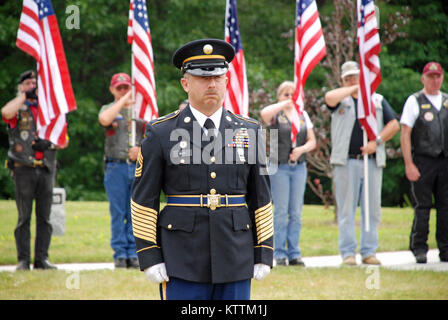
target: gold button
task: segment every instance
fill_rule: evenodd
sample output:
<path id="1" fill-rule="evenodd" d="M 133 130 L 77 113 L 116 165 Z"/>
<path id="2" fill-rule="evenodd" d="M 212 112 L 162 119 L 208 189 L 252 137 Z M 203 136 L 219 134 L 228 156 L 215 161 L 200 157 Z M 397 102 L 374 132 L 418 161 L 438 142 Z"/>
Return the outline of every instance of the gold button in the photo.
<path id="1" fill-rule="evenodd" d="M 210 163 L 215 163 L 216 159 L 213 155 L 210 160 L 212 162 Z"/>
<path id="2" fill-rule="evenodd" d="M 168 224 L 167 228 L 170 229 L 172 229 L 172 224 Z"/>
<path id="3" fill-rule="evenodd" d="M 249 224 L 247 224 L 246 227 L 248 230 L 250 228 Z"/>
<path id="4" fill-rule="evenodd" d="M 216 190 L 215 189 L 211 189 L 210 192 L 210 194 L 214 195 L 215 193 L 216 195 Z"/>
<path id="5" fill-rule="evenodd" d="M 212 179 L 215 179 L 216 177 L 216 173 L 215 172 L 211 172 L 210 176 L 211 176 Z"/>

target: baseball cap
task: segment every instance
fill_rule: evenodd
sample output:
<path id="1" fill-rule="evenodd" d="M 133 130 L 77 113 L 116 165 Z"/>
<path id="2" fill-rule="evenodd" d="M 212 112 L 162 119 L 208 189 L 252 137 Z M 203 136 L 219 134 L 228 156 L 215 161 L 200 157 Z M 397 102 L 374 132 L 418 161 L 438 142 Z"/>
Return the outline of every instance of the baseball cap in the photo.
<path id="1" fill-rule="evenodd" d="M 443 74 L 443 70 L 440 64 L 436 62 L 430 62 L 425 65 L 425 66 L 422 73 L 424 75 L 433 73 L 441 75 Z"/>
<path id="2" fill-rule="evenodd" d="M 110 86 L 114 88 L 124 84 L 127 85 L 131 86 L 131 80 L 129 75 L 125 73 L 117 73 L 112 76 L 111 82 Z"/>
<path id="3" fill-rule="evenodd" d="M 346 61 L 341 67 L 341 78 L 351 75 L 359 74 L 359 66 L 357 62 L 353 61 Z"/>

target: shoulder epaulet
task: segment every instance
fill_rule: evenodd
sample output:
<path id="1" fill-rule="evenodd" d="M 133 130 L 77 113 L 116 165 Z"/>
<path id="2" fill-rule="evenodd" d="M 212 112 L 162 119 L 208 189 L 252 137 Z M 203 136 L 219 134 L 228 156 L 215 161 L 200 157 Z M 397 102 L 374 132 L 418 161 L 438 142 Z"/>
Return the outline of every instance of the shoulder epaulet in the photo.
<path id="1" fill-rule="evenodd" d="M 178 110 L 174 112 L 165 116 L 163 116 L 154 120 L 151 122 L 149 123 L 153 126 L 157 124 L 161 123 L 174 118 L 178 116 L 180 112 L 179 110 Z"/>
<path id="2" fill-rule="evenodd" d="M 253 124 L 259 125 L 259 121 L 255 120 L 251 118 L 246 117 L 239 115 L 236 114 L 229 110 L 226 110 L 230 113 L 237 118 L 241 120 L 247 121 L 251 123 L 255 123 Z"/>

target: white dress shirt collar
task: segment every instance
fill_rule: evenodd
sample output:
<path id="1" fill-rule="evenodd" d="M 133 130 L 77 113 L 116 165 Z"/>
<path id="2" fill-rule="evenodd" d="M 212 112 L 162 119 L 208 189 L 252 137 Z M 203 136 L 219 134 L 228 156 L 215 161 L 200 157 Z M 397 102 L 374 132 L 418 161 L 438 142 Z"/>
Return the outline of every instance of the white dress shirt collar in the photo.
<path id="1" fill-rule="evenodd" d="M 216 129 L 219 130 L 219 128 L 221 120 L 223 108 L 219 108 L 216 112 L 209 117 L 208 117 L 201 112 L 196 109 L 190 104 L 190 109 L 193 115 L 198 122 L 202 129 L 204 126 L 204 124 L 207 118 L 210 118 L 213 122 L 215 126 Z"/>

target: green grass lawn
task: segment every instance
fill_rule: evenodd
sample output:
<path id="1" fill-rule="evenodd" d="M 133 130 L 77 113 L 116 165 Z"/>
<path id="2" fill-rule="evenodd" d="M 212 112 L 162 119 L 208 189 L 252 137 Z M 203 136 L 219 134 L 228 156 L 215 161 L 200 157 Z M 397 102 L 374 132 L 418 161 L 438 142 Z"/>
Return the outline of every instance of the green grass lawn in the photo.
<path id="1" fill-rule="evenodd" d="M 417 271 L 401 271 L 378 268 L 379 289 L 369 289 L 366 283 L 370 275 L 365 267 L 310 268 L 276 267 L 264 281 L 252 281 L 252 298 L 277 300 L 330 299 L 448 299 L 448 278 L 445 272 Z M 0 299 L 159 299 L 158 286 L 150 283 L 142 272 L 134 270 L 107 270 L 72 272 L 57 270 L 55 271 L 9 272 L 0 272 Z M 53 236 L 50 249 L 50 260 L 54 263 L 87 262 L 112 262 L 112 251 L 109 244 L 110 236 L 110 220 L 107 202 L 66 202 L 66 232 L 64 236 Z M 338 254 L 337 245 L 337 228 L 332 211 L 316 205 L 305 205 L 303 209 L 303 224 L 301 238 L 302 256 L 331 255 Z M 379 230 L 379 251 L 407 250 L 412 219 L 412 208 L 383 208 L 382 219 Z M 14 201 L 0 201 L 0 214 L 2 221 L 0 228 L 0 265 L 16 264 L 16 252 L 13 232 L 18 218 Z M 431 220 L 429 243 L 430 248 L 436 248 L 434 236 L 435 232 L 434 216 Z M 33 215 L 32 228 L 32 238 L 35 233 L 35 218 Z M 359 212 L 357 216 L 359 237 Z"/>
<path id="2" fill-rule="evenodd" d="M 108 202 L 66 202 L 66 232 L 64 236 L 53 236 L 50 248 L 50 260 L 54 263 L 87 262 L 112 262 L 112 250 L 109 245 L 110 237 L 110 218 L 108 210 Z M 303 256 L 332 255 L 338 254 L 337 242 L 338 230 L 332 210 L 325 210 L 323 206 L 315 205 L 305 205 L 303 209 L 302 228 L 300 244 Z M 408 250 L 409 240 L 409 234 L 412 222 L 413 213 L 411 208 L 383 208 L 381 221 L 379 229 L 379 245 L 378 252 L 401 250 Z M 14 229 L 17 222 L 17 213 L 15 202 L 0 200 L 0 216 L 2 220 L 0 227 L 0 265 L 17 263 L 14 235 Z M 436 248 L 435 237 L 435 218 L 433 213 L 431 220 L 430 232 L 428 244 L 430 248 Z M 33 212 L 31 232 L 33 240 L 35 233 L 35 217 Z M 359 240 L 360 220 L 358 211 L 357 216 L 357 235 Z M 33 251 L 34 243 L 30 243 Z"/>

